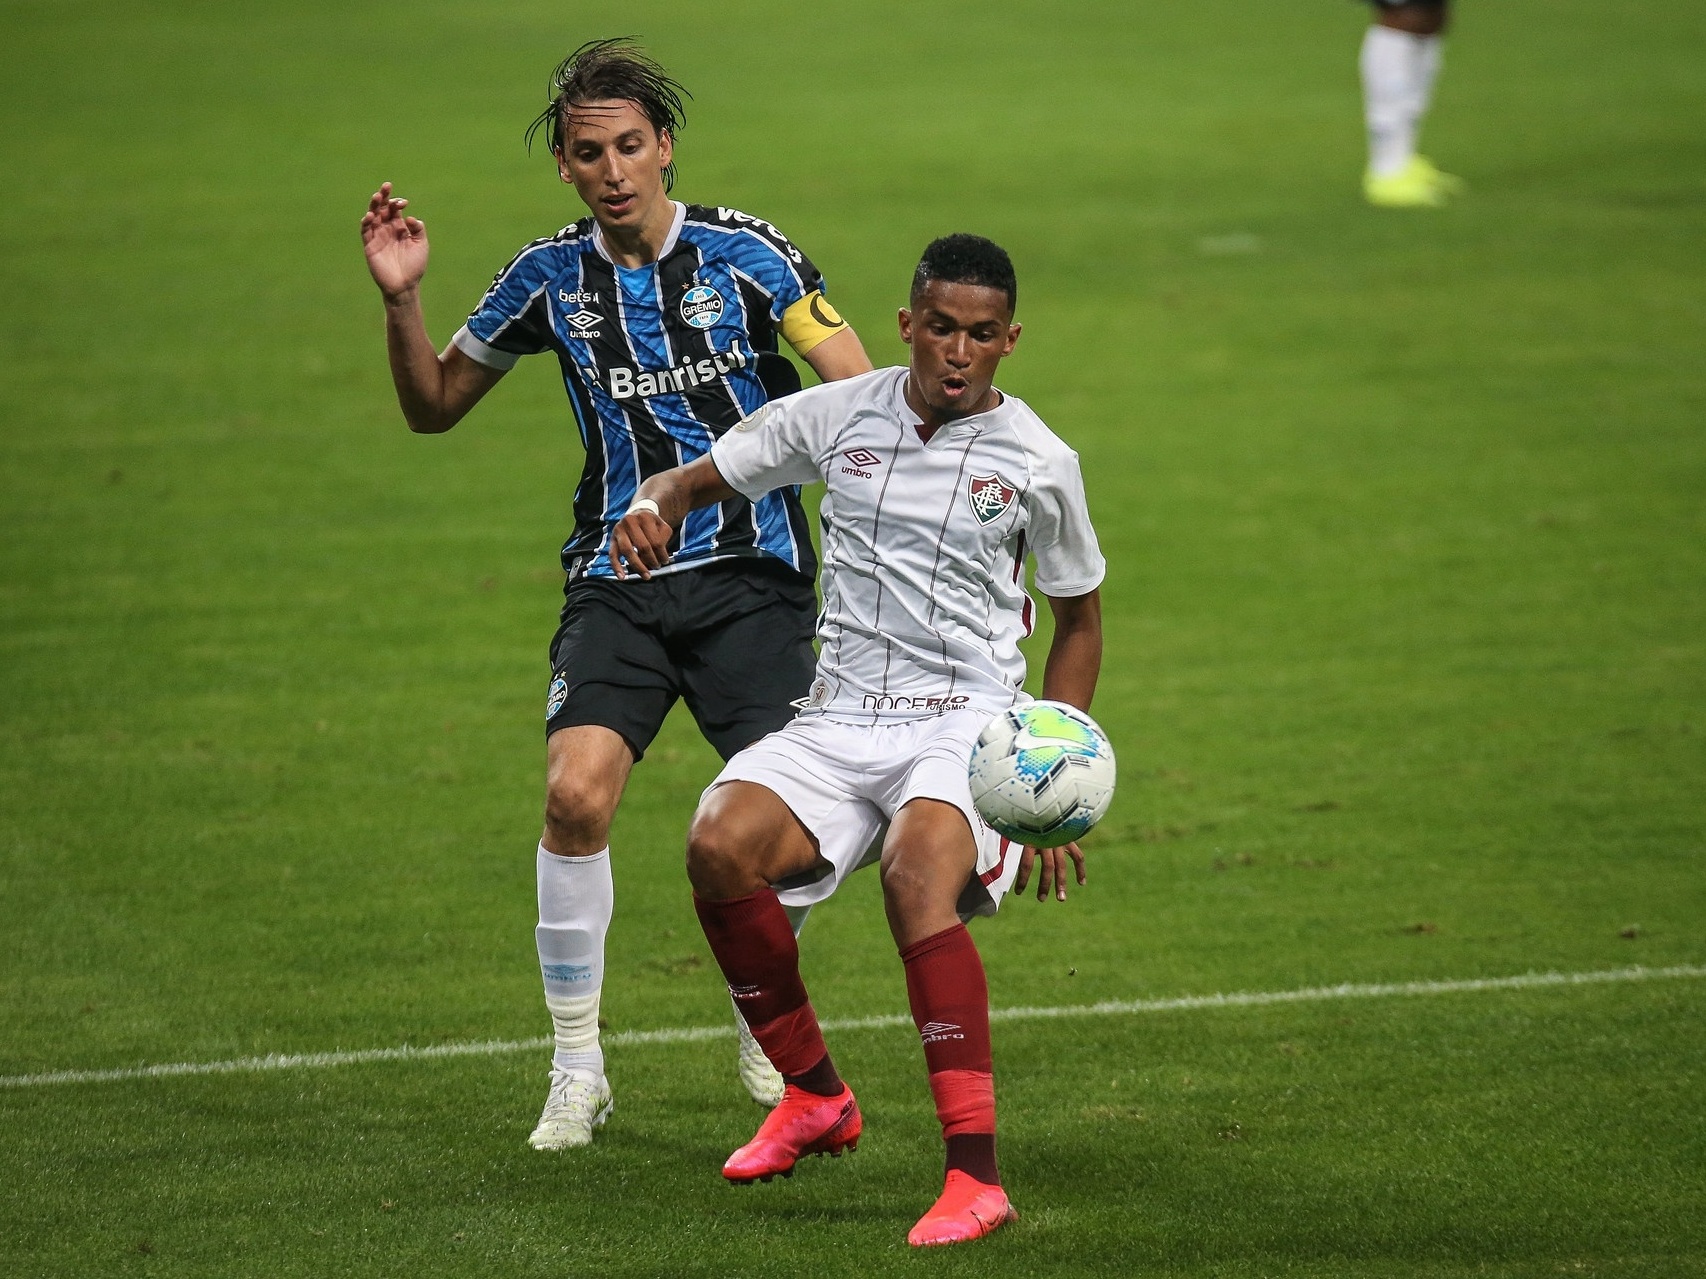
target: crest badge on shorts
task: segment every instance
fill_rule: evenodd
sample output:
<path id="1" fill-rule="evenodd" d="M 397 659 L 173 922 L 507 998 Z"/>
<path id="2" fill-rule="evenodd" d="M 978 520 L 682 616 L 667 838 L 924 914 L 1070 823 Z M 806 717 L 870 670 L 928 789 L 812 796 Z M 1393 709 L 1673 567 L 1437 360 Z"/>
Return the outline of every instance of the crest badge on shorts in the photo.
<path id="1" fill-rule="evenodd" d="M 968 493 L 971 508 L 981 524 L 987 525 L 1006 513 L 1017 496 L 1016 488 L 1004 481 L 997 473 L 985 476 L 974 476 L 969 480 Z"/>
<path id="2" fill-rule="evenodd" d="M 566 700 L 568 687 L 564 676 L 558 675 L 551 682 L 548 693 L 546 716 L 547 720 L 554 716 L 560 711 Z"/>

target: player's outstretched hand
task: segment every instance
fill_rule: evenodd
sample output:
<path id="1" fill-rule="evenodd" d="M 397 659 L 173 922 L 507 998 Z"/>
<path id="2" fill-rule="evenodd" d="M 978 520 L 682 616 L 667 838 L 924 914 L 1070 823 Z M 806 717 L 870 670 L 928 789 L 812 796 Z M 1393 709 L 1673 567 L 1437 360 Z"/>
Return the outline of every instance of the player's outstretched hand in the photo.
<path id="1" fill-rule="evenodd" d="M 392 184 L 386 181 L 372 196 L 361 222 L 361 230 L 367 263 L 377 285 L 389 299 L 405 294 L 417 286 L 425 273 L 428 259 L 428 242 L 424 223 L 405 213 L 409 201 L 391 196 Z"/>
<path id="2" fill-rule="evenodd" d="M 1058 848 L 1038 849 L 1027 846 L 1022 850 L 1013 888 L 1015 895 L 1023 891 L 1028 884 L 1034 862 L 1038 864 L 1037 900 L 1046 901 L 1052 886 L 1056 901 L 1067 900 L 1067 859 L 1071 858 L 1076 870 L 1076 882 L 1081 886 L 1087 883 L 1084 854 L 1075 842 Z"/>
<path id="3" fill-rule="evenodd" d="M 631 569 L 642 578 L 649 580 L 652 571 L 669 563 L 669 544 L 673 534 L 671 526 L 658 515 L 647 509 L 627 513 L 612 530 L 608 555 L 613 570 L 618 579 L 625 579 Z"/>

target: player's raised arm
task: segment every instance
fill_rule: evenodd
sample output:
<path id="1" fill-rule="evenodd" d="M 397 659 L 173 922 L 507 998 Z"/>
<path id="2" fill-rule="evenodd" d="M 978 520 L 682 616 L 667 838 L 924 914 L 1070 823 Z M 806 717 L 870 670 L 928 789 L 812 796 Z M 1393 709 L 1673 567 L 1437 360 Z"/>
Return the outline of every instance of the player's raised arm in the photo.
<path id="1" fill-rule="evenodd" d="M 426 332 L 418 290 L 428 265 L 429 247 L 424 223 L 406 213 L 408 200 L 392 196 L 392 185 L 387 181 L 372 195 L 360 226 L 369 271 L 384 297 L 388 356 L 399 403 L 411 431 L 436 434 L 452 428 L 503 375 L 504 370 L 477 363 L 453 345 L 439 355 Z"/>
<path id="2" fill-rule="evenodd" d="M 611 531 L 608 555 L 616 577 L 625 579 L 631 569 L 647 580 L 652 571 L 669 563 L 669 542 L 690 511 L 738 497 L 738 492 L 725 481 L 708 454 L 687 465 L 656 474 L 642 483 L 626 514 Z"/>

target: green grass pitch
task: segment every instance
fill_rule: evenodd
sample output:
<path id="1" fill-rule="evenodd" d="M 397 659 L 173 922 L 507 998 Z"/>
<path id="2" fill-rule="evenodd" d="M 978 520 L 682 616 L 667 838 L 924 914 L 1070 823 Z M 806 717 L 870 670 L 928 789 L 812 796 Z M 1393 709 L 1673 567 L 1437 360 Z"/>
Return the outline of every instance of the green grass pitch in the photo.
<path id="1" fill-rule="evenodd" d="M 1350 3 L 671 5 L 38 4 L 0 3 L 0 326 L 0 1074 L 537 1037 L 546 1031 L 530 937 L 548 641 L 578 450 L 550 361 L 528 361 L 449 437 L 410 438 L 396 413 L 355 225 L 369 191 L 389 177 L 430 226 L 429 325 L 441 344 L 513 250 L 581 213 L 521 134 L 557 56 L 590 35 L 636 32 L 695 90 L 677 194 L 758 211 L 808 248 L 879 363 L 902 358 L 892 319 L 915 254 L 933 234 L 977 229 L 1014 252 L 1026 335 L 1002 379 L 1079 448 L 1111 568 L 1100 716 L 1124 762 L 1121 796 L 1092 843 L 1092 882 L 1064 906 L 1019 899 L 977 929 L 998 1007 L 1706 962 L 1706 85 L 1701 11 L 1655 0 L 1463 0 L 1425 144 L 1471 193 L 1441 214 L 1378 214 L 1360 205 L 1359 7 Z M 869 1120 L 858 1154 L 746 1191 L 722 1186 L 716 1168 L 759 1117 L 734 1083 L 731 1040 L 612 1047 L 617 1113 L 592 1152 L 543 1158 L 522 1144 L 544 1093 L 544 1052 L 150 1080 L 0 1088 L 0 1275 L 636 1275 L 1679 1276 L 1706 1274 L 1706 980 L 1684 979 L 997 1024 L 1003 1163 L 1022 1221 L 977 1247 L 912 1256 L 903 1234 L 937 1189 L 939 1149 L 915 1037 L 894 1027 L 831 1036 Z M 679 714 L 635 777 L 613 838 L 619 903 L 605 1004 L 612 1031 L 722 1025 L 729 1016 L 679 869 L 684 822 L 715 761 Z M 803 950 L 819 1010 L 839 1019 L 903 1012 L 905 991 L 870 878 L 814 917 Z"/>

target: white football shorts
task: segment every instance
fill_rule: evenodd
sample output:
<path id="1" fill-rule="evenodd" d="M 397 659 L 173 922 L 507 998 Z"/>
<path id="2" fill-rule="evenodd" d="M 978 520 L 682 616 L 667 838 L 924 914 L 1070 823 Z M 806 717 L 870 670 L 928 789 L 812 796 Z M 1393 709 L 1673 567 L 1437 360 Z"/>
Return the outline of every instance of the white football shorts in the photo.
<path id="1" fill-rule="evenodd" d="M 951 803 L 963 813 L 977 842 L 977 866 L 957 904 L 961 918 L 994 914 L 1016 875 L 1021 848 L 992 830 L 977 813 L 969 789 L 968 768 L 971 752 L 988 717 L 968 709 L 915 720 L 870 725 L 841 723 L 822 716 L 803 716 L 734 755 L 706 791 L 728 781 L 754 781 L 777 794 L 818 842 L 819 862 L 812 870 L 774 885 L 782 904 L 792 907 L 810 906 L 827 899 L 854 870 L 878 862 L 887 825 L 900 808 L 915 797 Z"/>

